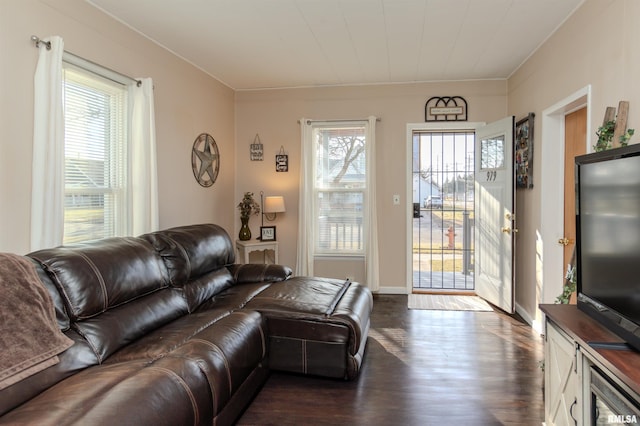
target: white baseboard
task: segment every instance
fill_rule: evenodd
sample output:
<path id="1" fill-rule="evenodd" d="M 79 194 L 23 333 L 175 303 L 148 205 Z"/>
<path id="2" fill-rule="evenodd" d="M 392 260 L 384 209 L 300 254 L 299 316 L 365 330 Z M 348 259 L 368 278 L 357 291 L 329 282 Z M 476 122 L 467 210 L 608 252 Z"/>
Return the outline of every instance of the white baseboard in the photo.
<path id="1" fill-rule="evenodd" d="M 516 302 L 516 313 L 522 317 L 529 325 L 533 325 L 533 321 L 534 321 L 530 314 L 520 305 Z"/>
<path id="2" fill-rule="evenodd" d="M 399 295 L 406 295 L 407 291 L 406 287 L 379 287 L 378 291 L 374 293 L 380 294 Z"/>
<path id="3" fill-rule="evenodd" d="M 531 326 L 533 330 L 540 334 L 544 334 L 544 322 L 540 320 L 537 320 L 530 315 L 523 307 L 516 303 L 516 312 Z"/>

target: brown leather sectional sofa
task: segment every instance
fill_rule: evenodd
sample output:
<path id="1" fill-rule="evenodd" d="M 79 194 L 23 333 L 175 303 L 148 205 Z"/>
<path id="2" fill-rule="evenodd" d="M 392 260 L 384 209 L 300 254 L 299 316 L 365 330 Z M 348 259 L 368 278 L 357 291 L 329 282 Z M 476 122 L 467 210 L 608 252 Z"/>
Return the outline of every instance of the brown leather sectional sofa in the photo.
<path id="1" fill-rule="evenodd" d="M 343 379 L 354 379 L 363 361 L 373 297 L 367 288 L 349 281 L 306 277 L 291 277 L 291 269 L 278 265 L 235 265 L 234 249 L 228 234 L 219 226 L 208 224 L 174 228 L 133 238 L 116 238 L 72 246 L 43 250 L 26 255 L 36 263 L 39 276 L 52 298 L 59 327 L 75 343 L 60 355 L 59 363 L 0 391 L 0 424 L 81 425 L 121 424 L 150 425 L 232 424 L 256 395 L 271 369 Z"/>

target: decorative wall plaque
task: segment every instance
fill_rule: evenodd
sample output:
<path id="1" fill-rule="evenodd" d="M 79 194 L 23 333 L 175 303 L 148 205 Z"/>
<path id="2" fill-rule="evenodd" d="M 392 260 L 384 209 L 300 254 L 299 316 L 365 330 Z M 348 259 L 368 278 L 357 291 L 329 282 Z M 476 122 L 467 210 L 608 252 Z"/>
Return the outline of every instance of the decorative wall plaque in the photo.
<path id="1" fill-rule="evenodd" d="M 250 144 L 250 160 L 253 161 L 263 161 L 263 145 L 261 142 L 258 134 L 257 133 L 252 144 Z"/>
<path id="2" fill-rule="evenodd" d="M 529 113 L 528 116 L 520 120 L 516 124 L 515 129 L 514 148 L 516 183 L 516 188 L 533 188 L 533 141 L 534 121 L 535 113 Z"/>
<path id="3" fill-rule="evenodd" d="M 453 96 L 449 97 L 431 97 L 425 105 L 425 122 L 444 121 L 467 121 L 468 117 L 468 109 L 466 100 L 459 96 Z"/>
<path id="4" fill-rule="evenodd" d="M 285 152 L 283 147 L 282 145 L 278 154 L 276 154 L 276 172 L 288 172 L 288 156 Z"/>
<path id="5" fill-rule="evenodd" d="M 220 159 L 219 151 L 216 143 L 213 137 L 206 133 L 201 133 L 195 140 L 192 149 L 192 153 L 191 160 L 194 177 L 201 186 L 206 187 L 212 186 L 218 176 Z"/>

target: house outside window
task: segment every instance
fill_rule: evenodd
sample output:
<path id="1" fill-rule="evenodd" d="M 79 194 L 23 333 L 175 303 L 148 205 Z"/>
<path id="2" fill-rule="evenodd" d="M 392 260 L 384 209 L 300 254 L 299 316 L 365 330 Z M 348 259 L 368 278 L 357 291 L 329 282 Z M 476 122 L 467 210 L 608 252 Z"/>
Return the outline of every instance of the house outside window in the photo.
<path id="1" fill-rule="evenodd" d="M 361 125 L 324 125 L 313 127 L 315 177 L 314 188 L 315 210 L 315 245 L 314 250 L 316 255 L 364 255 L 366 234 L 364 226 L 366 221 L 364 205 L 367 194 L 366 128 Z"/>

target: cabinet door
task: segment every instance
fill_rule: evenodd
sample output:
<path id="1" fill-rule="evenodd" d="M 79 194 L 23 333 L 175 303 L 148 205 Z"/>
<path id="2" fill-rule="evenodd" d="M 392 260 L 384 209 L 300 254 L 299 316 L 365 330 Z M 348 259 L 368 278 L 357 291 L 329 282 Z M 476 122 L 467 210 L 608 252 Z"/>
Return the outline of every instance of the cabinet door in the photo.
<path id="1" fill-rule="evenodd" d="M 580 410 L 581 405 L 580 400 L 578 357 L 576 346 L 571 340 L 552 323 L 548 322 L 545 346 L 545 416 L 547 425 L 566 426 L 574 426 L 579 424 Z"/>

